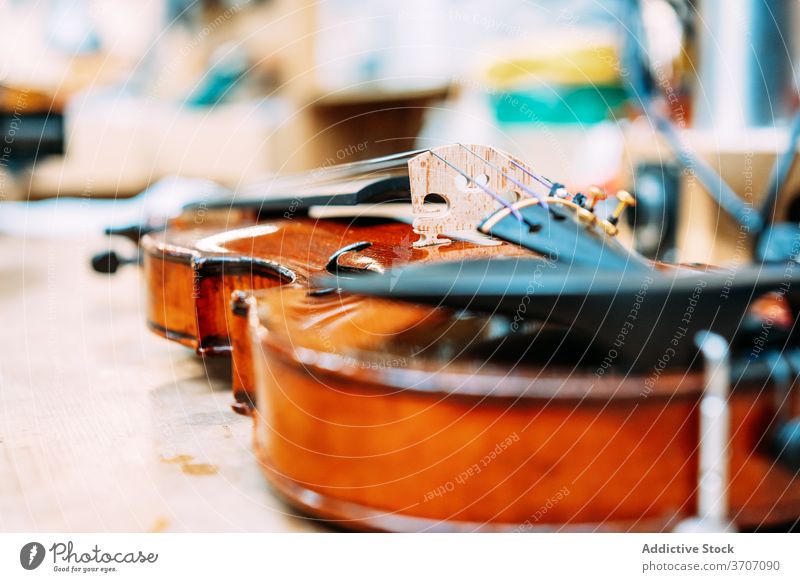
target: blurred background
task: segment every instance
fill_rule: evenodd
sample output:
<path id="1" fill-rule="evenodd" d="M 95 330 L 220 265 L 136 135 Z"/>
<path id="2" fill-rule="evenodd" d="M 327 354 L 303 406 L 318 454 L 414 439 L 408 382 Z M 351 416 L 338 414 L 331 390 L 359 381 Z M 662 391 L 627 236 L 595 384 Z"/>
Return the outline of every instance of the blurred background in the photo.
<path id="1" fill-rule="evenodd" d="M 516 154 L 546 176 L 577 190 L 592 185 L 633 190 L 639 199 L 633 243 L 646 255 L 663 259 L 720 263 L 738 259 L 734 242 L 748 207 L 757 209 L 769 190 L 797 188 L 787 167 L 775 181 L 774 160 L 793 145 L 789 118 L 797 105 L 796 3 L 786 0 L 497 0 L 317 1 L 255 0 L 0 0 L 0 195 L 4 202 L 48 198 L 115 199 L 133 196 L 166 177 L 201 178 L 235 190 L 265 174 L 295 172 L 457 141 L 489 144 Z M 770 210 L 784 220 L 800 220 L 800 202 L 786 191 Z M 708 164 L 731 187 L 720 194 L 693 165 Z M 0 215 L 0 231 L 17 232 L 20 220 L 8 206 Z M 744 203 L 730 200 L 730 190 Z"/>
<path id="2" fill-rule="evenodd" d="M 78 195 L 90 190 L 94 196 L 133 194 L 165 174 L 197 175 L 233 184 L 263 172 L 309 169 L 322 164 L 362 159 L 415 147 L 421 141 L 501 141 L 504 146 L 547 156 L 552 172 L 563 173 L 569 148 L 553 151 L 569 132 L 618 116 L 623 98 L 617 62 L 617 17 L 613 11 L 584 2 L 359 2 L 342 0 L 302 3 L 279 0 L 183 1 L 150 0 L 130 2 L 63 0 L 32 2 L 5 0 L 0 4 L 4 109 L 64 115 L 48 128 L 48 148 L 57 150 L 57 133 L 65 134 L 65 157 L 41 160 L 21 182 L 21 196 Z M 543 125 L 558 127 L 566 135 L 546 138 Z"/>

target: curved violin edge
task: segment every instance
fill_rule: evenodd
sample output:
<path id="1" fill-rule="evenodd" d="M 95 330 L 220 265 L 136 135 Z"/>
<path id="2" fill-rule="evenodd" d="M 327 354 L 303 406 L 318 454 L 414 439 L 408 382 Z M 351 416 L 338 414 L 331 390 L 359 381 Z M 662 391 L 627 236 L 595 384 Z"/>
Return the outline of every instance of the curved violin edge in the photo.
<path id="1" fill-rule="evenodd" d="M 696 512 L 697 456 L 702 379 L 699 373 L 683 375 L 675 387 L 650 386 L 646 376 L 623 379 L 638 385 L 638 398 L 610 390 L 606 399 L 589 398 L 579 389 L 536 394 L 536 374 L 530 375 L 534 391 L 510 398 L 502 378 L 489 379 L 482 394 L 465 395 L 455 391 L 422 389 L 400 363 L 383 375 L 347 347 L 367 335 L 380 336 L 398 316 L 385 301 L 329 294 L 298 308 L 298 300 L 306 295 L 301 289 L 279 288 L 262 292 L 250 306 L 249 333 L 253 344 L 256 396 L 254 444 L 268 480 L 292 505 L 341 527 L 363 530 L 412 531 L 519 531 L 556 529 L 665 530 Z M 732 427 L 730 513 L 739 528 L 785 523 L 800 515 L 800 482 L 759 445 L 774 413 L 775 394 L 760 381 L 737 386 L 730 399 Z M 586 378 L 563 376 L 562 386 L 584 383 Z M 384 358 L 394 358 L 377 344 L 369 347 Z M 446 386 L 449 375 L 444 367 L 435 378 Z M 525 376 L 524 368 L 516 368 L 511 376 Z M 355 327 L 361 331 L 356 338 L 349 332 Z"/>
<path id="2" fill-rule="evenodd" d="M 298 277 L 289 269 L 271 261 L 242 255 L 201 253 L 197 249 L 173 243 L 163 233 L 160 238 L 147 234 L 142 240 L 144 276 L 147 289 L 147 326 L 156 333 L 193 349 L 201 356 L 231 355 L 232 314 L 229 307 L 232 294 L 239 289 L 257 290 L 294 282 Z"/>
<path id="3" fill-rule="evenodd" d="M 273 468 L 271 462 L 256 445 L 256 455 L 269 484 L 286 502 L 303 512 L 336 527 L 357 532 L 430 533 L 537 533 L 560 532 L 582 533 L 586 532 L 625 533 L 659 533 L 672 531 L 680 520 L 676 514 L 653 519 L 598 523 L 554 524 L 537 523 L 534 516 L 524 522 L 510 523 L 472 522 L 421 518 L 385 511 L 322 494 L 282 475 Z"/>

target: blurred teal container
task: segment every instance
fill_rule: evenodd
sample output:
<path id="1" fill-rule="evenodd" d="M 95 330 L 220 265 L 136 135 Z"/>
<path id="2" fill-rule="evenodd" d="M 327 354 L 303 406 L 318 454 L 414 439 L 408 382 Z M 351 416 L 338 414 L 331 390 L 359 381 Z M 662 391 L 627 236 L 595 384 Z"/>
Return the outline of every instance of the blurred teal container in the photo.
<path id="1" fill-rule="evenodd" d="M 614 113 L 626 100 L 625 90 L 617 85 L 609 86 L 581 86 L 541 87 L 519 90 L 498 92 L 492 95 L 491 99 L 497 121 L 506 124 L 545 123 L 550 124 L 594 124 L 614 117 Z"/>

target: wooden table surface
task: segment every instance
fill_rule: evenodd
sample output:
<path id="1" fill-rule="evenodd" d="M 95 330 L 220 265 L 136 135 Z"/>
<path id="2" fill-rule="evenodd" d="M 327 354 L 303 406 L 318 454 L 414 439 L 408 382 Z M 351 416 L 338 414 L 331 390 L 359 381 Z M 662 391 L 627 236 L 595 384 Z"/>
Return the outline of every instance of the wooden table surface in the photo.
<path id="1" fill-rule="evenodd" d="M 128 266 L 112 278 L 92 273 L 87 259 L 105 244 L 102 238 L 91 236 L 60 240 L 0 237 L 0 512 L 0 531 L 324 531 L 326 526 L 298 517 L 270 491 L 259 469 L 251 448 L 251 421 L 232 412 L 226 362 L 198 359 L 193 352 L 153 335 L 144 325 L 144 297 L 138 268 Z"/>

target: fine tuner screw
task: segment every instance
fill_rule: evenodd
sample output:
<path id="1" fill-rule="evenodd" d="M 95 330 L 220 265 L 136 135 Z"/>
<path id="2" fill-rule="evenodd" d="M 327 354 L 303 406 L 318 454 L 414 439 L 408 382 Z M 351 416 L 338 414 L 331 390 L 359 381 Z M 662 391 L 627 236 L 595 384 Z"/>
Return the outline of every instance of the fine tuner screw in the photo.
<path id="1" fill-rule="evenodd" d="M 608 222 L 615 226 L 616 226 L 623 212 L 630 206 L 635 206 L 635 198 L 628 192 L 624 190 L 620 190 L 616 196 L 619 202 L 612 214 L 608 219 Z"/>
<path id="2" fill-rule="evenodd" d="M 596 186 L 590 186 L 587 193 L 589 200 L 590 198 L 589 210 L 593 212 L 597 203 L 608 198 L 608 194 L 603 190 Z"/>

